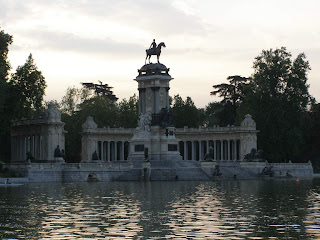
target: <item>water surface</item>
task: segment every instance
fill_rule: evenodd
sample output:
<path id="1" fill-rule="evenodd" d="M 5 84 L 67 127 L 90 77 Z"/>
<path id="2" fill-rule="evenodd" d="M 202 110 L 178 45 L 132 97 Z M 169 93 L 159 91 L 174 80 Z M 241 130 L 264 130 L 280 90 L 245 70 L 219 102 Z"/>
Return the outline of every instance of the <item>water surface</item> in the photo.
<path id="1" fill-rule="evenodd" d="M 63 184 L 59 183 L 27 184 L 22 187 L 0 188 L 0 239 L 174 239 L 320 239 L 320 179 L 302 180 L 297 184 L 294 178 L 286 180 L 239 180 L 215 182 L 185 182 L 181 181 L 173 182 L 116 182 L 94 183 L 77 183 Z"/>

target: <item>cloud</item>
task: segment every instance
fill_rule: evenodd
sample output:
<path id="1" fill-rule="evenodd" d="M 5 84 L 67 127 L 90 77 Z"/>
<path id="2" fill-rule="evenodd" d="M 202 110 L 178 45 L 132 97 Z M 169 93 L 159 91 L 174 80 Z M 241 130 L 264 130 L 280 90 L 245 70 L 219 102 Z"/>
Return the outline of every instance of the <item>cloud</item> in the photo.
<path id="1" fill-rule="evenodd" d="M 127 43 L 123 43 L 117 42 L 109 38 L 98 39 L 90 38 L 80 37 L 74 34 L 68 33 L 58 32 L 54 32 L 41 29 L 43 30 L 32 31 L 25 31 L 23 35 L 24 37 L 36 39 L 33 47 L 38 50 L 61 51 L 74 52 L 86 54 L 91 55 L 99 55 L 107 57 L 108 55 L 112 55 L 112 57 L 118 56 L 123 58 L 124 56 L 128 57 L 132 56 L 136 56 L 141 52 L 144 47 L 138 44 Z M 13 47 L 17 50 L 25 48 L 24 47 L 20 45 Z"/>

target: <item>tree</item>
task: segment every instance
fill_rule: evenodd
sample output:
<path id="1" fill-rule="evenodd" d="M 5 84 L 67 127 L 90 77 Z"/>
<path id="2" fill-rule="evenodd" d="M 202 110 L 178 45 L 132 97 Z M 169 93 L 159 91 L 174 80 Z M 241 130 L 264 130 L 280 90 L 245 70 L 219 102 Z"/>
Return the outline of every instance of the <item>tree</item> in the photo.
<path id="1" fill-rule="evenodd" d="M 263 150 L 269 157 L 270 161 L 282 161 L 295 160 L 303 155 L 306 146 L 303 128 L 303 117 L 312 99 L 308 91 L 307 78 L 307 74 L 310 69 L 309 63 L 305 59 L 304 53 L 299 54 L 295 60 L 291 62 L 291 54 L 283 47 L 280 49 L 263 50 L 261 54 L 255 60 L 253 65 L 254 71 L 252 78 L 249 85 L 251 89 L 247 93 L 240 110 L 242 116 L 247 113 L 250 113 L 255 121 L 260 132 L 258 140 L 259 148 Z"/>
<path id="2" fill-rule="evenodd" d="M 46 84 L 45 79 L 42 74 L 37 68 L 32 57 L 32 54 L 30 54 L 26 62 L 23 66 L 18 66 L 16 73 L 12 74 L 11 83 L 12 84 L 14 93 L 18 100 L 18 104 L 17 108 L 19 112 L 20 117 L 28 117 L 33 116 L 34 113 L 43 110 L 43 99 L 45 92 Z"/>
<path id="3" fill-rule="evenodd" d="M 129 100 L 124 99 L 120 102 L 118 104 L 119 124 L 122 127 L 130 128 L 134 128 L 137 126 L 138 118 L 138 99 L 136 95 L 129 97 Z"/>
<path id="4" fill-rule="evenodd" d="M 79 105 L 86 100 L 88 100 L 91 96 L 92 98 L 92 94 L 90 94 L 90 90 L 89 89 L 84 87 L 80 89 L 79 89 L 75 87 L 68 87 L 66 93 L 62 98 L 61 102 L 59 104 L 61 109 L 60 109 L 62 113 L 65 113 L 69 115 L 72 115 L 74 112 L 79 110 Z"/>
<path id="5" fill-rule="evenodd" d="M 10 64 L 7 58 L 9 49 L 9 45 L 13 42 L 13 37 L 2 30 L 0 32 L 0 146 L 1 144 L 0 153 L 0 161 L 8 161 L 10 157 L 10 131 L 11 121 L 13 117 L 13 111 L 14 107 L 12 105 L 10 90 L 8 83 L 8 79 L 10 67 Z"/>
<path id="6" fill-rule="evenodd" d="M 10 68 L 10 63 L 8 62 L 7 57 L 9 49 L 8 50 L 9 45 L 13 42 L 13 37 L 2 30 L 0 32 L 0 82 L 7 82 L 8 78 L 8 73 L 11 67 Z"/>
<path id="7" fill-rule="evenodd" d="M 230 76 L 226 79 L 229 81 L 229 84 L 225 83 L 220 84 L 216 85 L 212 85 L 215 90 L 210 93 L 212 95 L 219 95 L 217 96 L 224 98 L 221 100 L 221 104 L 226 106 L 228 109 L 230 106 L 230 102 L 232 106 L 232 112 L 228 111 L 229 115 L 231 112 L 231 121 L 227 124 L 234 124 L 235 121 L 237 116 L 237 109 L 238 107 L 242 102 L 244 98 L 247 84 L 249 78 L 238 76 L 240 75 L 233 75 L 235 76 Z M 224 125 L 222 122 L 219 124 Z M 220 108 L 220 112 L 222 111 Z"/>
<path id="8" fill-rule="evenodd" d="M 104 84 L 100 81 L 98 82 L 101 84 L 87 83 L 82 83 L 83 86 L 91 90 L 93 90 L 97 97 L 98 96 L 104 96 L 108 98 L 113 101 L 117 101 L 118 99 L 113 93 L 111 90 L 113 87 L 109 86 L 108 84 Z"/>
<path id="9" fill-rule="evenodd" d="M 175 127 L 182 127 L 186 126 L 191 127 L 199 127 L 197 126 L 204 124 L 200 121 L 201 119 L 200 113 L 199 111 L 190 97 L 187 97 L 185 101 L 184 102 L 180 95 L 175 95 L 173 98 L 172 108 L 173 112 L 173 122 Z"/>
<path id="10" fill-rule="evenodd" d="M 105 127 L 119 127 L 119 121 L 117 104 L 115 102 L 104 96 L 94 96 L 90 98 L 79 104 L 79 108 L 70 115 L 66 113 L 62 114 L 62 119 L 66 124 L 65 129 L 68 133 L 65 140 L 65 146 L 66 150 L 67 160 L 72 162 L 76 162 L 80 161 L 81 143 L 81 139 L 82 125 L 86 120 L 87 116 L 91 116 L 100 128 Z"/>
<path id="11" fill-rule="evenodd" d="M 225 126 L 229 125 L 233 125 L 235 121 L 234 111 L 234 107 L 230 101 L 225 103 L 219 102 L 212 102 L 208 104 L 205 108 L 205 113 L 206 117 L 207 125 L 211 127 L 214 125 Z"/>

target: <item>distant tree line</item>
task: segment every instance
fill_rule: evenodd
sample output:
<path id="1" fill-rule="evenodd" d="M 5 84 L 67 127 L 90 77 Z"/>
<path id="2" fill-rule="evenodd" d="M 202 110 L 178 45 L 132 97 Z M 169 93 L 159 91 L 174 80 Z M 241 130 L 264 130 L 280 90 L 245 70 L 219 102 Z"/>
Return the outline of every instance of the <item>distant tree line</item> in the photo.
<path id="1" fill-rule="evenodd" d="M 279 49 L 263 50 L 260 55 L 255 58 L 253 65 L 254 72 L 249 78 L 236 75 L 227 77 L 227 81 L 220 84 L 214 85 L 210 94 L 221 98 L 221 100 L 211 102 L 203 108 L 197 108 L 190 96 L 184 100 L 179 94 L 170 98 L 170 105 L 174 114 L 173 120 L 176 127 L 197 127 L 202 126 L 211 127 L 215 125 L 223 126 L 232 125 L 239 125 L 247 113 L 252 115 L 257 124 L 258 133 L 258 149 L 263 150 L 269 161 L 278 162 L 311 160 L 315 166 L 320 167 L 320 118 L 320 106 L 310 94 L 308 90 L 307 75 L 311 68 L 303 53 L 292 60 L 291 53 L 283 47 Z M 100 82 L 100 84 L 90 83 L 84 83 L 81 88 L 69 87 L 61 101 L 56 103 L 62 114 L 62 121 L 66 123 L 66 153 L 68 161 L 76 162 L 80 160 L 81 144 L 81 130 L 87 116 L 92 116 L 99 127 L 120 127 L 133 128 L 137 126 L 138 116 L 138 99 L 135 95 L 129 98 L 119 101 L 111 90 L 113 88 Z M 0 160 L 7 161 L 10 157 L 10 128 L 13 120 L 18 119 L 35 117 L 46 108 L 43 99 L 46 86 L 45 79 L 37 68 L 31 54 L 24 65 L 18 67 L 15 73 L 9 75 L 10 65 L 7 59 L 8 47 L 12 42 L 13 37 L 2 30 L 0 34 L 0 145 Z"/>

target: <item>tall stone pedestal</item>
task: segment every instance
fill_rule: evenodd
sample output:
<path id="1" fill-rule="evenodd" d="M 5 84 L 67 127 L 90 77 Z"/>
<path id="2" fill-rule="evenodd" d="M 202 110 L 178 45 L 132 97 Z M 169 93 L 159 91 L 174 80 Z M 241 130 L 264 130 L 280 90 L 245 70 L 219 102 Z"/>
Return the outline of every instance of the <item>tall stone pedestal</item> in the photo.
<path id="1" fill-rule="evenodd" d="M 130 143 L 131 148 L 130 151 L 131 155 L 130 156 L 130 160 L 145 160 L 144 148 L 148 148 L 148 157 L 150 161 L 155 160 L 183 160 L 178 149 L 178 141 L 175 137 L 174 132 L 174 127 L 163 129 L 158 126 L 150 126 L 150 132 L 143 137 L 139 137 L 139 134 L 134 135 Z M 168 133 L 166 136 L 166 131 Z"/>
<path id="2" fill-rule="evenodd" d="M 148 159 L 153 160 L 181 160 L 182 158 L 178 150 L 178 141 L 175 137 L 175 129 L 172 125 L 172 115 L 169 106 L 169 82 L 173 79 L 169 74 L 169 69 L 163 64 L 158 63 L 156 64 L 147 64 L 138 70 L 139 74 L 134 81 L 138 81 L 139 99 L 139 124 L 130 143 L 131 146 L 129 159 L 134 161 L 137 160 L 144 160 L 146 156 L 145 155 L 144 149 L 148 147 Z"/>

